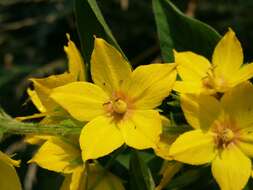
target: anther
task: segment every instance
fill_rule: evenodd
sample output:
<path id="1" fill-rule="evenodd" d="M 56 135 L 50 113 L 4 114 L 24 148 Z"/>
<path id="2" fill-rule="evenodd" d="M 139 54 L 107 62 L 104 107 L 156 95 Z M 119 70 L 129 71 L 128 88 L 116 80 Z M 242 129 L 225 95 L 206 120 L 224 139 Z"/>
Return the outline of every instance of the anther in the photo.
<path id="1" fill-rule="evenodd" d="M 127 110 L 127 103 L 120 99 L 115 100 L 112 104 L 112 107 L 115 112 L 121 114 L 125 113 Z"/>

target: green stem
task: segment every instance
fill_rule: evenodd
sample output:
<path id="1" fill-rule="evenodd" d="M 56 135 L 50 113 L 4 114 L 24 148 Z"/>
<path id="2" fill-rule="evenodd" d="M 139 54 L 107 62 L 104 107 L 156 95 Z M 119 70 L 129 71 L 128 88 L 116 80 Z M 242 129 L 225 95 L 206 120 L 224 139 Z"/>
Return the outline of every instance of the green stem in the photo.
<path id="1" fill-rule="evenodd" d="M 25 134 L 44 135 L 58 135 L 62 136 L 67 135 L 76 135 L 80 134 L 82 127 L 75 127 L 68 125 L 61 124 L 47 125 L 42 124 L 38 123 L 31 123 L 26 122 L 26 123 L 18 121 L 12 118 L 3 112 L 1 113 L 0 114 L 0 132 L 2 131 L 6 133 L 17 134 Z"/>

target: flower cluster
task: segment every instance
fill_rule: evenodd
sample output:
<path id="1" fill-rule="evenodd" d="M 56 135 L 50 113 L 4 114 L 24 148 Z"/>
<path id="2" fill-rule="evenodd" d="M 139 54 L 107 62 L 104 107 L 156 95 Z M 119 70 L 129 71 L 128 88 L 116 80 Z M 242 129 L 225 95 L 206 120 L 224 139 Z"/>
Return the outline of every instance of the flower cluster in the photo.
<path id="1" fill-rule="evenodd" d="M 104 177 L 97 185 L 96 190 L 107 190 L 112 186 L 118 190 L 124 190 L 121 180 L 101 166 L 96 160 L 109 154 L 124 145 L 139 150 L 151 148 L 159 156 L 166 160 L 176 160 L 180 165 L 177 170 L 181 167 L 182 163 L 193 165 L 210 164 L 213 176 L 222 190 L 238 190 L 243 189 L 252 173 L 251 159 L 253 155 L 253 85 L 248 81 L 253 75 L 253 64 L 243 64 L 243 55 L 241 46 L 231 28 L 219 42 L 214 51 L 211 63 L 205 58 L 192 52 L 180 52 L 174 51 L 175 63 L 157 63 L 139 66 L 133 70 L 129 63 L 118 50 L 101 38 L 95 38 L 90 64 L 90 70 L 91 80 L 87 80 L 89 75 L 82 56 L 67 34 L 68 44 L 64 49 L 68 57 L 69 70 L 62 74 L 39 79 L 35 78 L 31 79 L 34 88 L 27 91 L 30 98 L 40 113 L 29 116 L 17 118 L 23 120 L 41 118 L 40 124 L 58 124 L 67 119 L 83 127 L 80 135 L 76 136 L 28 135 L 25 139 L 28 143 L 41 145 L 39 149 L 29 163 L 33 162 L 46 169 L 62 173 L 65 177 L 62 187 L 63 190 L 81 190 L 94 185 L 98 176 L 103 172 Z M 165 128 L 180 127 L 171 125 L 169 119 L 162 115 L 158 108 L 164 99 L 169 96 L 173 89 L 180 98 L 180 103 L 184 116 L 192 129 L 180 134 L 169 134 Z M 19 164 L 0 152 L 0 189 L 6 189 L 1 180 L 3 173 L 11 178 L 17 178 L 13 168 Z M 20 189 L 20 185 L 18 181 L 12 189 Z M 88 176 L 85 174 L 88 169 Z"/>

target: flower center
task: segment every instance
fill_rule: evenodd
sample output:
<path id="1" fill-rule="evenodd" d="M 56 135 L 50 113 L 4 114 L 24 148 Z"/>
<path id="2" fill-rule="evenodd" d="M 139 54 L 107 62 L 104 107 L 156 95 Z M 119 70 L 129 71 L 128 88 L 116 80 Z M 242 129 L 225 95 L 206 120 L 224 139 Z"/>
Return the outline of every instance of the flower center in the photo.
<path id="1" fill-rule="evenodd" d="M 124 101 L 120 99 L 116 99 L 118 100 L 114 100 L 112 103 L 112 107 L 114 111 L 115 112 L 119 114 L 124 114 L 127 110 L 127 103 Z"/>
<path id="2" fill-rule="evenodd" d="M 227 82 L 223 76 L 217 76 L 214 71 L 215 67 L 211 67 L 207 72 L 205 77 L 202 79 L 202 83 L 203 87 L 210 91 L 211 90 L 215 90 L 212 92 L 219 91 L 217 92 L 222 92 L 226 90 L 228 84 L 227 83 Z"/>
<path id="3" fill-rule="evenodd" d="M 235 124 L 228 121 L 222 121 L 224 122 L 218 121 L 217 120 L 214 124 L 213 132 L 216 134 L 215 137 L 215 142 L 216 140 L 217 147 L 221 148 L 225 148 L 231 143 L 236 141 L 238 135 L 236 131 Z"/>
<path id="4" fill-rule="evenodd" d="M 235 136 L 233 131 L 230 129 L 227 128 L 223 129 L 223 130 L 221 134 L 221 138 L 224 143 L 228 143 L 232 141 L 233 140 Z"/>
<path id="5" fill-rule="evenodd" d="M 215 81 L 214 83 L 215 79 L 214 72 L 214 67 L 210 67 L 206 74 L 206 77 L 203 78 L 202 81 L 203 86 L 208 89 L 214 89 L 215 85 Z"/>

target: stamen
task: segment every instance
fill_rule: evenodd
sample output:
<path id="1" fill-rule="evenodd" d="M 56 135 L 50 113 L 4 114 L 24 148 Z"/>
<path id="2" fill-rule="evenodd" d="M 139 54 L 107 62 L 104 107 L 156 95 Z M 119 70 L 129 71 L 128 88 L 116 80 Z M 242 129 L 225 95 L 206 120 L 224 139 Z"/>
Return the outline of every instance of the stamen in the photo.
<path id="1" fill-rule="evenodd" d="M 113 101 L 112 106 L 113 110 L 117 113 L 120 114 L 124 114 L 127 110 L 127 103 L 124 101 L 120 99 L 116 99 L 118 100 Z"/>
<path id="2" fill-rule="evenodd" d="M 232 122 L 227 120 L 222 122 L 220 121 L 216 121 L 214 124 L 213 132 L 216 133 L 215 138 L 215 142 L 216 140 L 217 147 L 221 148 L 225 148 L 231 143 L 235 142 L 237 138 L 238 135 L 236 131 L 235 132 L 234 122 L 232 126 Z"/>
<path id="3" fill-rule="evenodd" d="M 224 143 L 228 143 L 232 141 L 233 140 L 235 136 L 233 131 L 231 129 L 227 128 L 225 128 L 222 133 L 221 136 L 222 139 Z"/>

